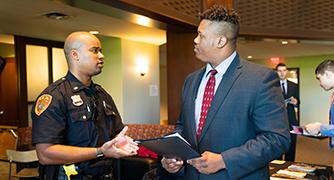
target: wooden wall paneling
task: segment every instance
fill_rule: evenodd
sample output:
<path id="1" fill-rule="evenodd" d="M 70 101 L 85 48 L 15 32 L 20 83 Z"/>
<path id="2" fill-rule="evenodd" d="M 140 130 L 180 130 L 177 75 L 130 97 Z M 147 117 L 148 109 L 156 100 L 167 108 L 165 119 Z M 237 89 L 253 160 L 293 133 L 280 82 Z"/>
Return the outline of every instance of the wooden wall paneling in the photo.
<path id="1" fill-rule="evenodd" d="M 26 51 L 24 38 L 19 36 L 14 36 L 15 48 L 15 55 L 17 62 L 18 88 L 18 121 L 16 125 L 16 126 L 20 127 L 24 127 L 28 126 L 28 114 L 27 89 L 26 68 Z"/>
<path id="2" fill-rule="evenodd" d="M 16 62 L 15 58 L 5 58 L 6 62 L 6 65 L 0 75 L 0 111 L 1 109 L 2 113 L 0 116 L 0 125 L 14 126 L 17 124 L 18 118 L 18 102 L 17 97 L 18 95 L 17 78 Z"/>
<path id="3" fill-rule="evenodd" d="M 14 36 L 15 48 L 15 55 L 17 60 L 18 88 L 18 121 L 16 125 L 16 126 L 21 127 L 27 127 L 28 125 L 28 116 L 30 116 L 30 112 L 28 112 L 27 88 L 26 67 L 26 44 L 44 46 L 48 47 L 48 51 L 49 55 L 48 59 L 49 63 L 49 83 L 53 82 L 52 81 L 52 53 L 51 49 L 52 47 L 63 48 L 64 43 L 62 42 L 32 38 L 20 36 Z M 38 68 L 35 69 L 38 70 Z"/>
<path id="4" fill-rule="evenodd" d="M 204 63 L 196 59 L 193 51 L 194 47 L 193 39 L 196 37 L 197 33 L 182 33 L 172 32 L 168 31 L 167 34 L 167 76 L 168 98 L 168 124 L 175 124 L 178 119 L 180 111 L 180 106 L 181 94 L 184 81 L 188 74 L 204 66 Z"/>

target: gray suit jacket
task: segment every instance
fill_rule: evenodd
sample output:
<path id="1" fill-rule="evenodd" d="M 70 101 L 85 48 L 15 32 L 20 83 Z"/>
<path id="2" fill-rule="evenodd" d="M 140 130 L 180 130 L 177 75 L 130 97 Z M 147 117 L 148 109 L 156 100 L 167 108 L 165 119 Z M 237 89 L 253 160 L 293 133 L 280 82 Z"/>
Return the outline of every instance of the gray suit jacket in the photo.
<path id="1" fill-rule="evenodd" d="M 215 180 L 244 179 L 254 180 L 269 179 L 268 163 L 289 149 L 290 140 L 287 115 L 277 73 L 265 67 L 246 61 L 240 60 L 238 54 L 224 75 L 222 80 L 216 92 L 199 140 L 196 139 L 195 115 L 195 101 L 199 85 L 205 70 L 204 68 L 189 75 L 186 80 L 183 88 L 182 97 L 181 113 L 177 125 L 177 129 L 191 144 L 194 149 L 201 153 L 205 151 L 209 151 L 222 154 L 227 168 L 210 175 L 201 174 L 194 168 L 186 163 L 184 171 L 186 180 Z"/>

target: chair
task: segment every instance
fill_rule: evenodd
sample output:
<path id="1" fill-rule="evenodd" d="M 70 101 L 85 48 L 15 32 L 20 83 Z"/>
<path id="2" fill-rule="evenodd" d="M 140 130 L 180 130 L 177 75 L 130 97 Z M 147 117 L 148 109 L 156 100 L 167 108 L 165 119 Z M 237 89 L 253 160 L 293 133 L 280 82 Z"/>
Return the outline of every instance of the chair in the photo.
<path id="1" fill-rule="evenodd" d="M 32 150 L 36 148 L 32 145 L 32 127 L 21 127 L 17 129 L 18 141 L 17 145 L 17 149 L 15 149 L 21 151 L 24 150 Z"/>
<path id="2" fill-rule="evenodd" d="M 20 163 L 28 163 L 37 162 L 38 160 L 36 152 L 36 150 L 22 151 L 11 150 L 7 149 L 6 152 L 8 159 L 10 163 L 9 170 L 9 178 L 10 180 L 13 175 L 13 177 L 24 178 L 28 178 L 39 177 L 39 175 L 38 168 L 24 168 L 18 172 L 12 175 L 11 173 L 12 165 L 13 162 Z"/>
<path id="3" fill-rule="evenodd" d="M 7 161 L 6 150 L 7 149 L 13 149 L 15 150 L 17 146 L 17 142 L 18 140 L 17 133 L 13 130 L 16 130 L 15 127 L 5 126 L 0 126 L 0 160 Z"/>

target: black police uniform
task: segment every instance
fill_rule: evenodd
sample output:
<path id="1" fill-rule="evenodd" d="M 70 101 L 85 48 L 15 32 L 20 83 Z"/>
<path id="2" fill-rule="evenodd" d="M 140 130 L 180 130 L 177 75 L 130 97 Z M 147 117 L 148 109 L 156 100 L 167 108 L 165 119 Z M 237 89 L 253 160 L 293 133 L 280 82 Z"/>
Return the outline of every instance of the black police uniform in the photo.
<path id="1" fill-rule="evenodd" d="M 32 109 L 33 128 L 32 137 L 33 144 L 45 143 L 66 145 L 84 147 L 98 147 L 107 141 L 112 139 L 122 130 L 124 126 L 115 104 L 111 96 L 100 86 L 93 83 L 88 87 L 83 85 L 72 73 L 68 72 L 65 77 L 51 84 L 42 92 L 40 96 L 47 94 L 52 96 L 50 105 L 38 116 L 35 111 L 36 102 Z M 80 174 L 76 176 L 71 176 L 71 179 L 99 179 L 106 174 L 109 174 L 112 170 L 112 159 L 100 158 L 92 160 L 75 164 L 77 165 Z M 40 175 L 41 179 L 59 179 L 58 176 L 65 175 L 61 165 L 40 165 Z"/>

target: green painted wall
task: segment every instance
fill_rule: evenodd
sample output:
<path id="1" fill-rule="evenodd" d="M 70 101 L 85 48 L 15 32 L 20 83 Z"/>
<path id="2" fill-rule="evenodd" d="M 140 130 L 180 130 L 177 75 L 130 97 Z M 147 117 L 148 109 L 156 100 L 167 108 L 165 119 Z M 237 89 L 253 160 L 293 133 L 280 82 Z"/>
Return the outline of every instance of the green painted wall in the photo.
<path id="1" fill-rule="evenodd" d="M 102 44 L 102 51 L 104 55 L 104 67 L 101 74 L 95 77 L 94 78 L 94 82 L 100 84 L 113 97 L 124 123 L 130 123 L 159 124 L 160 120 L 160 98 L 159 93 L 156 95 L 150 95 L 150 87 L 153 86 L 157 87 L 157 91 L 159 91 L 159 46 L 155 45 L 112 37 L 98 36 Z M 147 57 L 148 63 L 148 73 L 144 76 L 140 76 L 140 73 L 136 71 L 136 57 Z"/>
<path id="2" fill-rule="evenodd" d="M 0 43 L 0 56 L 5 57 L 15 57 L 15 50 L 14 45 L 10 44 Z"/>
<path id="3" fill-rule="evenodd" d="M 122 117 L 123 117 L 123 86 L 122 67 L 121 44 L 121 39 L 119 38 L 114 37 L 98 36 L 102 44 L 102 51 L 104 55 L 104 67 L 102 71 L 102 73 L 97 76 L 94 77 L 94 82 L 100 84 L 113 98 Z"/>
<path id="4" fill-rule="evenodd" d="M 122 50 L 123 72 L 123 84 L 124 88 L 123 91 L 124 113 L 124 121 L 127 123 L 154 124 L 160 124 L 160 105 L 159 82 L 159 46 L 146 43 L 122 39 Z M 137 64 L 138 58 L 147 60 L 148 64 L 148 72 L 142 77 L 137 70 Z M 152 93 L 152 87 L 158 88 L 154 90 L 157 93 L 154 95 Z"/>
<path id="5" fill-rule="evenodd" d="M 314 71 L 317 65 L 323 61 L 323 60 L 331 58 L 334 59 L 334 55 L 322 55 L 318 56 L 296 57 L 286 58 L 284 62 L 288 67 L 295 68 L 299 68 L 300 78 L 300 102 L 301 100 L 300 109 L 300 116 L 301 126 L 309 123 L 319 121 L 317 122 L 328 123 L 329 106 L 330 100 L 331 92 L 326 92 L 319 86 L 319 82 L 316 80 Z M 253 62 L 265 65 L 266 66 L 272 68 L 275 66 L 271 64 L 270 65 L 269 60 L 252 60 Z"/>

